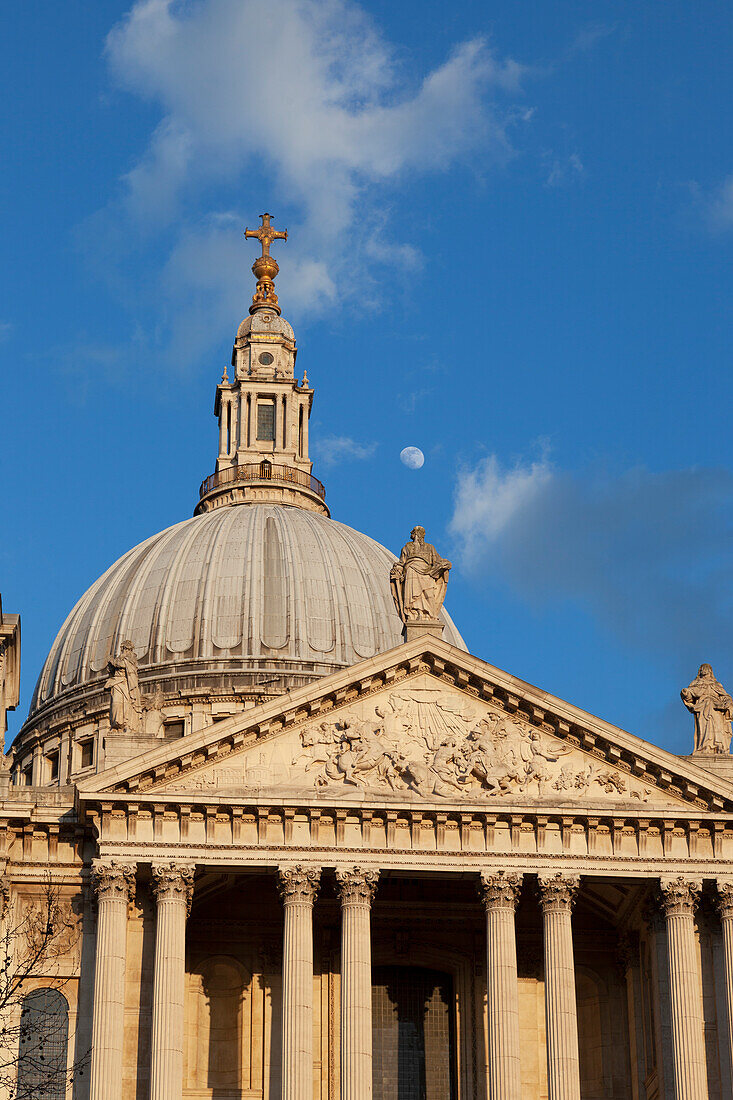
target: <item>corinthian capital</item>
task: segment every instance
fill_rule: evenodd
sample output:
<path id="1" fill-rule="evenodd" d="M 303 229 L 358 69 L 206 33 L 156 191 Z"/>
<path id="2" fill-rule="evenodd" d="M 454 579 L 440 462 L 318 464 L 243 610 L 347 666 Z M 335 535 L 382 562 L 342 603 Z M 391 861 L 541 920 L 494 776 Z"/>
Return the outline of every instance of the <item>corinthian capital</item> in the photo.
<path id="1" fill-rule="evenodd" d="M 93 859 L 91 869 L 91 881 L 98 902 L 104 900 L 119 900 L 128 902 L 133 891 L 137 867 L 135 863 L 118 862 L 113 860 Z"/>
<path id="2" fill-rule="evenodd" d="M 171 862 L 155 863 L 151 866 L 152 880 L 152 889 L 159 906 L 162 902 L 179 901 L 185 903 L 187 914 L 190 910 L 193 893 L 193 883 L 196 865 Z"/>
<path id="3" fill-rule="evenodd" d="M 480 878 L 479 891 L 486 910 L 501 909 L 509 908 L 515 910 L 521 890 L 523 876 L 514 872 L 498 871 L 493 873 L 489 872 L 481 872 Z"/>
<path id="4" fill-rule="evenodd" d="M 320 884 L 321 868 L 299 865 L 283 866 L 278 868 L 278 889 L 284 905 L 305 904 L 313 904 Z"/>
<path id="5" fill-rule="evenodd" d="M 677 915 L 693 915 L 702 887 L 702 881 L 698 879 L 689 879 L 682 876 L 673 877 L 665 876 L 660 879 L 660 896 L 662 907 L 667 917 Z"/>
<path id="6" fill-rule="evenodd" d="M 540 892 L 540 899 L 543 912 L 570 912 L 576 900 L 580 879 L 578 875 L 569 875 L 559 872 L 552 874 L 538 876 Z"/>
<path id="7" fill-rule="evenodd" d="M 718 878 L 716 882 L 717 894 L 717 904 L 721 919 L 733 918 L 733 879 L 728 879 Z"/>
<path id="8" fill-rule="evenodd" d="M 336 868 L 336 874 L 337 884 L 342 906 L 351 906 L 358 905 L 370 907 L 376 890 L 379 876 L 379 870 L 361 868 L 355 866 Z"/>

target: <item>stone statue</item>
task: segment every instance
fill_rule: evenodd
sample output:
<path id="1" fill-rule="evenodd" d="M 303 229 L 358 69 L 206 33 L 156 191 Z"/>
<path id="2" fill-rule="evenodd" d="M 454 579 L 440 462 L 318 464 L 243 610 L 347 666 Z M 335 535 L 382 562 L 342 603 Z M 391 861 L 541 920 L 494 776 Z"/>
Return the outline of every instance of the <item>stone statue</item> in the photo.
<path id="1" fill-rule="evenodd" d="M 164 737 L 164 717 L 162 711 L 164 696 L 161 688 L 157 687 L 153 693 L 142 696 L 143 724 L 146 736 L 158 738 Z"/>
<path id="2" fill-rule="evenodd" d="M 432 545 L 425 542 L 425 529 L 417 525 L 412 531 L 410 541 L 403 547 L 399 561 L 393 565 L 390 575 L 391 590 L 398 613 L 404 623 L 422 620 L 437 620 L 444 600 L 451 562 L 441 557 Z"/>
<path id="3" fill-rule="evenodd" d="M 106 684 L 111 693 L 110 708 L 110 729 L 133 733 L 140 733 L 142 729 L 142 715 L 143 709 L 138 680 L 137 659 L 134 647 L 131 641 L 127 640 L 121 643 L 119 654 L 108 662 L 109 679 Z"/>
<path id="4" fill-rule="evenodd" d="M 729 754 L 732 734 L 731 721 L 733 714 L 733 700 L 714 676 L 711 665 L 702 663 L 696 677 L 689 686 L 681 691 L 681 697 L 684 704 L 695 717 L 695 738 L 694 751 L 702 753 Z"/>

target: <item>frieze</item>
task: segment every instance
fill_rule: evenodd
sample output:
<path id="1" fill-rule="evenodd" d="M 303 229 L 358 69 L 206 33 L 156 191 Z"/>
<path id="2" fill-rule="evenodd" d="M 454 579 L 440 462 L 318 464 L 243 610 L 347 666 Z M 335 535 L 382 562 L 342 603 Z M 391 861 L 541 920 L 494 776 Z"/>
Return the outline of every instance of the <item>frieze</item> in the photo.
<path id="1" fill-rule="evenodd" d="M 300 746 L 292 757 L 286 782 L 322 789 L 355 788 L 428 798 L 502 800 L 507 794 L 575 802 L 591 794 L 627 801 L 648 802 L 653 790 L 635 777 L 604 765 L 517 717 L 434 686 L 397 689 L 383 695 L 377 704 L 358 713 L 309 724 L 299 732 Z"/>

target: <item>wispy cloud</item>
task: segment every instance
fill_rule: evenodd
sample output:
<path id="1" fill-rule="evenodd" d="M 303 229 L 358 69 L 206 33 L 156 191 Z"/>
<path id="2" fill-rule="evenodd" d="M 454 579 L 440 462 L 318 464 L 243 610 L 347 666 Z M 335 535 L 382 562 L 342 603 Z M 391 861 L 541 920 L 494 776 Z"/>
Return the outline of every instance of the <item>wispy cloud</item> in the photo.
<path id="1" fill-rule="evenodd" d="M 458 476 L 451 528 L 459 543 L 464 568 L 476 578 L 496 577 L 527 599 L 541 603 L 570 601 L 583 608 L 627 645 L 685 669 L 705 660 L 733 661 L 730 621 L 733 602 L 733 474 L 721 469 L 693 469 L 657 473 L 641 467 L 616 475 L 601 471 L 583 476 L 554 468 L 546 458 L 506 469 L 491 455 Z"/>
<path id="2" fill-rule="evenodd" d="M 564 158 L 553 155 L 546 158 L 548 165 L 546 183 L 548 187 L 559 187 L 578 180 L 584 176 L 585 168 L 580 156 L 575 152 Z"/>
<path id="3" fill-rule="evenodd" d="M 384 187 L 407 183 L 418 173 L 442 172 L 469 155 L 480 155 L 483 163 L 504 161 L 513 153 L 509 130 L 520 123 L 510 101 L 518 95 L 525 69 L 511 58 L 501 58 L 485 38 L 455 43 L 443 62 L 415 82 L 407 77 L 393 47 L 354 0 L 204 0 L 184 5 L 168 0 L 139 0 L 108 36 L 106 51 L 112 75 L 121 87 L 155 105 L 160 118 L 139 158 L 121 182 L 121 196 L 94 223 L 95 246 L 106 237 L 106 257 L 136 248 L 166 249 L 160 290 L 176 322 L 182 319 L 186 331 L 168 351 L 174 360 L 198 355 L 202 338 L 190 340 L 198 328 L 231 317 L 233 301 L 241 311 L 249 279 L 243 259 L 240 233 L 245 215 L 251 221 L 263 198 L 249 184 L 253 167 L 268 174 L 267 200 L 301 211 L 278 284 L 291 313 L 327 307 L 338 297 L 374 297 L 387 240 L 401 251 L 403 263 L 414 267 L 421 259 L 410 243 L 400 243 L 384 224 Z M 241 195 L 241 208 L 231 209 L 232 191 Z M 277 40 L 276 58 L 262 44 Z"/>
<path id="4" fill-rule="evenodd" d="M 378 446 L 378 442 L 371 442 L 367 444 L 360 443 L 348 437 L 342 436 L 328 436 L 314 444 L 314 451 L 322 464 L 328 468 L 349 460 L 366 460 L 373 456 Z"/>
<path id="5" fill-rule="evenodd" d="M 0 343 L 10 338 L 14 329 L 12 322 L 6 321 L 0 321 Z"/>
<path id="6" fill-rule="evenodd" d="M 725 179 L 709 198 L 708 202 L 707 211 L 710 224 L 713 229 L 719 231 L 728 231 L 733 230 L 733 172 Z"/>

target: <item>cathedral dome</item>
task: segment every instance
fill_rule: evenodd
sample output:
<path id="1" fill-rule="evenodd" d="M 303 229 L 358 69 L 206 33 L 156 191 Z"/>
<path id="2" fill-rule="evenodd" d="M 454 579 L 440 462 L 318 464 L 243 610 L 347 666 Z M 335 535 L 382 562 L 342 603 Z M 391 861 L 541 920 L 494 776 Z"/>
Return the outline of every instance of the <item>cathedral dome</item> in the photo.
<path id="1" fill-rule="evenodd" d="M 108 662 L 127 638 L 134 643 L 142 687 L 160 686 L 166 693 L 206 680 L 215 695 L 218 681 L 231 691 L 232 677 L 243 676 L 242 685 L 268 684 L 266 693 L 275 693 L 358 662 L 402 643 L 402 623 L 395 610 L 389 586 L 389 572 L 395 556 L 374 540 L 341 523 L 302 508 L 275 504 L 225 506 L 177 524 L 137 545 L 110 567 L 77 603 L 55 639 L 36 686 L 29 721 L 53 704 L 75 697 L 78 691 L 105 684 Z M 465 650 L 465 645 L 446 611 L 442 611 L 446 640 Z"/>

